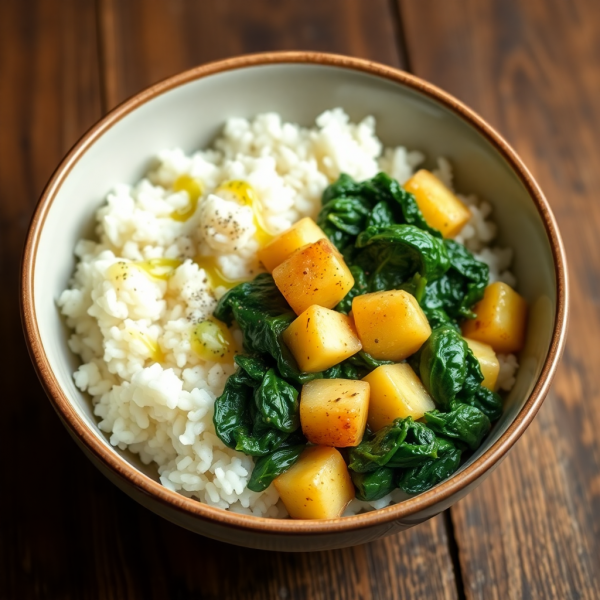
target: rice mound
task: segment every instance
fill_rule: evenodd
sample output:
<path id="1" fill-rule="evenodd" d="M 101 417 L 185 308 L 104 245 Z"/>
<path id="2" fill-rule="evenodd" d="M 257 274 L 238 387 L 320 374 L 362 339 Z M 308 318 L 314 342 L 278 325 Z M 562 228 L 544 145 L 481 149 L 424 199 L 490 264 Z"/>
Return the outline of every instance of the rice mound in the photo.
<path id="1" fill-rule="evenodd" d="M 212 420 L 214 403 L 235 366 L 204 361 L 191 349 L 191 326 L 209 317 L 226 288 L 211 289 L 206 272 L 192 260 L 199 255 L 214 256 L 223 274 L 231 280 L 248 279 L 262 271 L 255 254 L 258 247 L 252 210 L 223 193 L 213 194 L 221 182 L 244 179 L 254 188 L 261 202 L 264 221 L 271 232 L 282 232 L 303 216 L 317 217 L 324 188 L 343 172 L 361 181 L 382 170 L 403 184 L 426 157 L 402 147 L 384 149 L 375 132 L 375 119 L 369 116 L 354 125 L 340 107 L 320 114 L 313 129 L 284 122 L 276 113 L 261 114 L 252 120 L 229 118 L 213 148 L 187 155 L 179 148 L 160 151 L 154 167 L 135 186 L 117 184 L 96 214 L 98 241 L 80 240 L 74 249 L 78 263 L 69 287 L 57 301 L 72 333 L 68 344 L 83 362 L 73 376 L 77 387 L 91 396 L 100 429 L 106 433 L 112 445 L 136 453 L 145 464 L 155 463 L 163 486 L 216 507 L 258 516 L 283 517 L 287 514 L 273 485 L 259 494 L 246 488 L 253 466 L 253 458 L 227 448 L 216 436 Z M 516 284 L 510 270 L 512 250 L 490 247 L 497 230 L 491 218 L 491 205 L 473 196 L 461 196 L 473 215 L 457 239 L 490 266 L 490 279 Z M 187 191 L 173 192 L 174 180 L 185 174 L 203 181 L 203 194 L 193 216 L 184 222 L 171 218 L 172 212 L 189 204 Z M 184 261 L 167 280 L 151 278 L 131 262 L 165 257 Z M 500 356 L 500 389 L 511 389 L 518 366 L 514 356 Z M 400 498 L 396 492 L 371 504 L 353 500 L 346 514 L 382 507 Z M 446 159 L 439 159 L 436 174 L 452 188 L 452 168 Z M 234 332 L 241 347 L 240 331 Z"/>

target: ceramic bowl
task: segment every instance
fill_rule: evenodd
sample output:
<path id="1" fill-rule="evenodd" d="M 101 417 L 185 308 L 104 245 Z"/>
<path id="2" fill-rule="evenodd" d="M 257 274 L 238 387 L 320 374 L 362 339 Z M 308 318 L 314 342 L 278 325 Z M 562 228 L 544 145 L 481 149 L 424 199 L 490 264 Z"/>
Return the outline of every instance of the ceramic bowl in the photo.
<path id="1" fill-rule="evenodd" d="M 484 120 L 448 94 L 411 75 L 389 67 L 349 57 L 303 52 L 289 52 L 244 56 L 197 67 L 152 86 L 117 107 L 85 134 L 57 169 L 39 201 L 29 231 L 22 270 L 22 311 L 25 333 L 32 358 L 46 392 L 68 431 L 94 464 L 123 491 L 154 512 L 190 530 L 212 538 L 249 547 L 293 551 L 337 548 L 367 542 L 418 524 L 444 510 L 465 495 L 488 475 L 530 424 L 547 392 L 564 344 L 567 318 L 567 277 L 564 251 L 552 212 L 537 183 L 512 149 Z M 399 504 L 357 516 L 323 521 L 274 520 L 231 513 L 184 497 L 161 486 L 154 470 L 143 466 L 134 456 L 113 448 L 99 428 L 89 399 L 75 387 L 72 375 L 79 361 L 67 348 L 67 333 L 55 302 L 67 284 L 75 265 L 73 251 L 77 239 L 92 234 L 93 215 L 115 182 L 136 182 L 143 174 L 156 150 L 177 145 L 189 152 L 206 146 L 219 132 L 228 116 L 251 117 L 264 111 L 277 111 L 287 120 L 309 126 L 324 109 L 342 106 L 354 121 L 372 113 L 377 119 L 377 133 L 386 146 L 402 145 L 423 151 L 431 162 L 437 156 L 449 157 L 455 168 L 457 189 L 478 193 L 493 204 L 500 231 L 499 243 L 515 249 L 514 269 L 519 290 L 531 306 L 526 348 L 521 353 L 517 382 L 506 401 L 505 412 L 479 450 L 454 476 L 432 489 Z"/>

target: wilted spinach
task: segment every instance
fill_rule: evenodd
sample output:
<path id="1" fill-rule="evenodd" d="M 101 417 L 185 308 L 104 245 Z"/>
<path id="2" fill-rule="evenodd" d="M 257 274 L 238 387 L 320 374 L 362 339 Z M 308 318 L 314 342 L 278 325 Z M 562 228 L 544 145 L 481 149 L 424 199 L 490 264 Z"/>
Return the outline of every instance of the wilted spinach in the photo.
<path id="1" fill-rule="evenodd" d="M 374 434 L 365 437 L 359 446 L 349 450 L 349 467 L 354 482 L 362 498 L 373 500 L 384 496 L 395 487 L 399 487 L 404 491 L 411 494 L 421 493 L 450 476 L 460 466 L 461 450 L 449 440 L 436 434 L 425 424 L 413 421 L 410 416 L 405 419 L 398 419 Z"/>
<path id="2" fill-rule="evenodd" d="M 259 387 L 255 392 L 255 399 L 256 405 L 266 423 L 284 432 L 290 433 L 298 428 L 300 424 L 299 417 L 299 408 L 298 391 L 283 379 L 276 375 L 275 369 L 270 369 L 265 375 Z"/>
<path id="3" fill-rule="evenodd" d="M 382 498 L 391 492 L 396 487 L 394 470 L 387 467 L 379 467 L 374 471 L 367 473 L 359 473 L 351 470 L 351 476 L 356 489 L 356 498 L 363 501 L 374 501 Z"/>
<path id="4" fill-rule="evenodd" d="M 434 330 L 421 349 L 419 369 L 421 380 L 437 404 L 443 408 L 447 408 L 464 386 L 467 373 L 466 357 L 470 350 L 461 335 L 452 326 L 443 326 Z"/>
<path id="5" fill-rule="evenodd" d="M 331 379 L 337 378 L 350 379 L 362 379 L 372 371 L 378 367 L 385 364 L 393 364 L 393 361 L 381 360 L 374 359 L 371 355 L 363 351 L 359 351 L 358 353 L 352 356 L 335 366 L 323 372 L 323 377 Z"/>
<path id="6" fill-rule="evenodd" d="M 471 449 L 474 450 L 478 448 L 482 440 L 490 430 L 491 426 L 489 418 L 481 411 L 477 408 L 460 402 L 452 402 L 448 412 L 443 412 L 436 410 L 425 413 L 425 421 L 430 428 L 436 433 L 463 443 Z"/>
<path id="7" fill-rule="evenodd" d="M 214 312 L 215 317 L 230 326 L 235 319 L 242 332 L 245 351 L 250 354 L 259 355 L 266 359 L 274 359 L 281 376 L 294 382 L 300 384 L 313 379 L 319 375 L 304 373 L 300 371 L 294 358 L 282 339 L 282 333 L 296 317 L 283 296 L 276 286 L 271 275 L 265 273 L 257 276 L 253 281 L 240 284 L 229 291 L 221 298 Z"/>
<path id="8" fill-rule="evenodd" d="M 432 316 L 437 322 L 434 326 L 447 322 L 456 322 L 463 318 L 473 318 L 471 307 L 481 299 L 489 278 L 489 267 L 484 263 L 476 259 L 468 249 L 452 240 L 443 240 L 449 260 L 450 266 L 446 273 L 438 279 L 432 281 L 426 286 L 424 296 L 420 302 L 428 317 Z"/>
<path id="9" fill-rule="evenodd" d="M 456 471 L 460 465 L 461 456 L 462 452 L 459 448 L 455 447 L 453 443 L 443 438 L 438 438 L 438 458 L 425 462 L 420 465 L 404 471 L 400 474 L 397 482 L 397 486 L 408 494 L 419 494 L 431 488 L 446 479 Z"/>
<path id="10" fill-rule="evenodd" d="M 442 237 L 438 231 L 428 226 L 417 205 L 414 196 L 402 188 L 398 182 L 384 173 L 380 173 L 371 179 L 363 182 L 357 182 L 344 173 L 325 190 L 322 199 L 322 208 L 317 222 L 329 238 L 345 256 L 349 256 L 348 251 L 354 244 L 359 233 L 370 226 L 385 226 L 395 224 L 406 224 L 413 225 L 437 237 Z"/>
<path id="11" fill-rule="evenodd" d="M 281 447 L 271 454 L 257 459 L 250 479 L 248 483 L 248 487 L 251 491 L 260 492 L 267 488 L 275 478 L 289 469 L 298 459 L 305 448 L 306 443 L 298 445 L 294 445 L 287 447 Z"/>
<path id="12" fill-rule="evenodd" d="M 439 407 L 425 415 L 421 423 L 410 418 L 398 419 L 374 434 L 367 431 L 361 443 L 348 451 L 349 467 L 359 500 L 380 500 L 397 486 L 409 494 L 421 493 L 448 477 L 459 467 L 463 449 L 475 450 L 503 409 L 499 395 L 480 386 L 483 379 L 478 362 L 459 333 L 460 320 L 473 317 L 471 307 L 481 298 L 488 281 L 488 267 L 457 242 L 442 239 L 440 232 L 428 226 L 412 195 L 382 172 L 371 179 L 360 183 L 344 174 L 324 191 L 318 224 L 343 254 L 355 280 L 353 288 L 335 309 L 348 315 L 354 297 L 369 292 L 398 289 L 411 293 L 418 300 L 434 331 L 427 342 L 409 361 Z M 379 361 L 362 351 L 322 373 L 302 373 L 282 340 L 282 333 L 296 317 L 269 274 L 263 274 L 230 290 L 219 302 L 214 315 L 230 326 L 235 319 L 243 334 L 246 355 L 235 357 L 239 370 L 228 379 L 223 393 L 215 402 L 214 422 L 218 436 L 227 446 L 257 457 L 248 488 L 260 492 L 296 462 L 307 443 L 299 427 L 298 394 L 301 384 L 319 377 L 360 379 L 379 366 L 390 361 Z"/>
<path id="13" fill-rule="evenodd" d="M 354 259 L 356 264 L 369 274 L 368 283 L 369 291 L 376 291 L 398 289 L 416 273 L 430 282 L 442 276 L 450 266 L 446 248 L 442 240 L 412 225 L 391 225 L 384 227 L 371 227 L 360 233 L 356 241 L 357 252 Z"/>
<path id="14" fill-rule="evenodd" d="M 294 387 L 278 376 L 273 368 L 265 371 L 263 360 L 251 357 L 240 356 L 235 358 L 240 368 L 228 378 L 223 393 L 215 400 L 213 420 L 218 437 L 229 447 L 253 456 L 266 456 L 278 448 L 299 426 L 298 392 Z"/>
<path id="15" fill-rule="evenodd" d="M 358 446 L 350 449 L 349 454 L 349 468 L 355 472 L 366 473 L 374 471 L 380 466 L 401 467 L 414 466 L 437 456 L 437 443 L 435 434 L 425 425 L 414 421 L 410 416 L 404 419 L 397 419 L 374 434 L 366 435 Z"/>

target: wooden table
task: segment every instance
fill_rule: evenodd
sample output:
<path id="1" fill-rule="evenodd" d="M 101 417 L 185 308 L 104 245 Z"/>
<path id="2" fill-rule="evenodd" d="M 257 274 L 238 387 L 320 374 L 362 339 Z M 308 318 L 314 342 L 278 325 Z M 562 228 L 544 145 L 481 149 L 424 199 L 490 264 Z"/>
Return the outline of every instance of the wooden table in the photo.
<path id="1" fill-rule="evenodd" d="M 600 221 L 600 1 L 591 0 L 96 0 L 4 0 L 0 1 L 0 373 L 4 409 L 0 423 L 2 482 L 0 521 L 0 598 L 177 598 L 278 598 L 282 599 L 379 598 L 600 598 L 600 387 L 595 383 L 600 349 L 600 236 L 594 228 Z M 313 554 L 275 554 L 227 546 L 194 535 L 154 516 L 117 490 L 90 465 L 60 425 L 34 375 L 21 334 L 17 292 L 21 249 L 32 210 L 52 170 L 83 131 L 121 100 L 161 78 L 206 61 L 238 54 L 272 49 L 312 49 L 361 56 L 406 69 L 438 85 L 468 103 L 509 139 L 538 179 L 554 209 L 566 243 L 572 276 L 572 310 L 569 343 L 552 391 L 532 426 L 494 474 L 478 489 L 443 515 L 401 534 L 356 548 Z"/>

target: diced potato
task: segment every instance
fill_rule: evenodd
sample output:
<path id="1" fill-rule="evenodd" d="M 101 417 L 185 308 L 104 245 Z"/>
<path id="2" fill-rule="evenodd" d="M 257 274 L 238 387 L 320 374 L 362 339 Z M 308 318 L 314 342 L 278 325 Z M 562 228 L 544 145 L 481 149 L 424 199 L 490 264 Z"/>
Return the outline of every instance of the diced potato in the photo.
<path id="1" fill-rule="evenodd" d="M 518 352 L 524 345 L 526 329 L 527 307 L 526 301 L 507 284 L 500 282 L 494 282 L 486 288 L 482 300 L 473 307 L 473 311 L 478 316 L 474 319 L 467 320 L 463 323 L 462 330 L 464 336 L 474 340 L 488 344 L 498 353 L 506 354 Z"/>
<path id="2" fill-rule="evenodd" d="M 290 469 L 275 479 L 274 484 L 287 510 L 292 518 L 301 519 L 327 519 L 340 517 L 348 504 L 355 497 L 354 487 L 344 460 L 339 451 L 334 448 L 326 446 L 312 446 L 305 449 L 299 459 Z"/>
<path id="3" fill-rule="evenodd" d="M 297 222 L 258 251 L 258 258 L 270 273 L 296 250 L 310 243 L 318 241 L 326 236 L 319 226 L 310 218 L 306 217 Z"/>
<path id="4" fill-rule="evenodd" d="M 500 368 L 498 359 L 493 349 L 490 345 L 468 338 L 464 338 L 476 358 L 478 359 L 484 379 L 481 385 L 493 391 L 495 390 Z"/>
<path id="5" fill-rule="evenodd" d="M 314 304 L 296 318 L 290 326 L 283 332 L 283 340 L 292 353 L 302 371 L 314 373 L 325 370 L 358 352 L 362 348 L 352 321 L 349 317 L 337 312 Z"/>
<path id="6" fill-rule="evenodd" d="M 364 381 L 360 381 L 344 379 L 318 379 L 305 384 L 302 389 L 300 404 L 300 419 L 303 433 L 311 443 L 327 446 L 344 447 L 357 446 L 362 439 L 366 426 L 369 402 L 369 384 Z"/>
<path id="7" fill-rule="evenodd" d="M 352 312 L 357 332 L 364 350 L 376 359 L 384 360 L 401 361 L 417 351 L 431 334 L 431 328 L 426 317 L 414 296 L 403 290 L 392 290 L 361 295 L 354 297 L 352 305 Z"/>
<path id="8" fill-rule="evenodd" d="M 277 286 L 294 311 L 299 315 L 310 306 L 314 304 L 327 308 L 333 308 L 341 301 L 354 285 L 354 279 L 341 255 L 328 239 L 321 239 L 297 250 L 283 262 L 274 269 L 272 275 Z"/>
<path id="9" fill-rule="evenodd" d="M 443 182 L 427 170 L 421 169 L 410 178 L 403 186 L 405 190 L 414 194 L 418 206 L 427 222 L 430 226 L 439 230 L 444 237 L 451 238 L 458 234 L 471 217 L 470 211 Z"/>
<path id="10" fill-rule="evenodd" d="M 404 418 L 411 416 L 415 420 L 419 419 L 428 411 L 435 409 L 435 405 L 419 378 L 407 363 L 390 365 L 383 365 L 377 368 L 363 379 L 370 384 L 369 412 L 367 421 L 371 431 L 377 431 L 397 418 Z"/>

